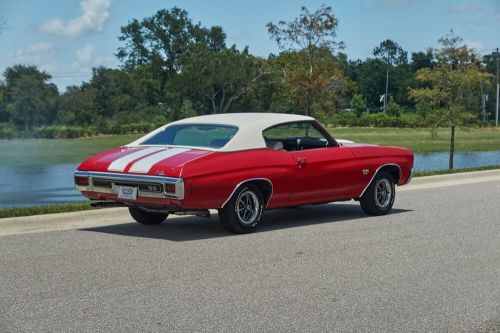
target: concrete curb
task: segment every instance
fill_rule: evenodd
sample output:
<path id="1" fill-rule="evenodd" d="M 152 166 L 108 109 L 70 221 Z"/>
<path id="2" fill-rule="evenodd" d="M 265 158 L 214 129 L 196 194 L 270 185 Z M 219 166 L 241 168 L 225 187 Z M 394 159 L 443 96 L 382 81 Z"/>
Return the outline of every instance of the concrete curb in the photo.
<path id="1" fill-rule="evenodd" d="M 38 232 L 44 230 L 61 230 L 78 228 L 84 226 L 93 227 L 91 226 L 107 225 L 119 223 L 132 220 L 126 208 L 107 208 L 105 209 L 100 209 L 84 211 L 61 213 L 49 214 L 30 216 L 6 218 L 0 219 L 0 235 L 5 235 Z"/>

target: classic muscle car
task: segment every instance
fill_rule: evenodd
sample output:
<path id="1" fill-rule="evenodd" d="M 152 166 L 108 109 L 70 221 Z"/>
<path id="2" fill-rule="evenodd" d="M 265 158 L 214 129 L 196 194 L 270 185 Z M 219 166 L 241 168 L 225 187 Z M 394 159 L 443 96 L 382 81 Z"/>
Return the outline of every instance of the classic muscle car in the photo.
<path id="1" fill-rule="evenodd" d="M 349 200 L 359 200 L 362 209 L 369 215 L 387 214 L 393 206 L 396 186 L 407 184 L 412 179 L 413 155 L 409 149 L 355 143 L 345 140 L 335 140 L 314 118 L 298 115 L 263 113 L 234 113 L 193 117 L 170 123 L 127 145 L 106 151 L 86 159 L 74 172 L 76 187 L 83 195 L 101 205 L 109 203 L 127 206 L 132 217 L 138 222 L 144 224 L 160 224 L 170 214 L 210 216 L 209 209 L 218 209 L 220 222 L 229 231 L 235 233 L 247 233 L 253 231 L 262 219 L 264 209 L 280 208 Z"/>

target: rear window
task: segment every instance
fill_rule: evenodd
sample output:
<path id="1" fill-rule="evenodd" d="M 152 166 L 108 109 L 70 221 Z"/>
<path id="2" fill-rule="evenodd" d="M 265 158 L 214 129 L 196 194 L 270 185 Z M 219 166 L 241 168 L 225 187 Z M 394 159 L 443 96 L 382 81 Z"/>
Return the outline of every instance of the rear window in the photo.
<path id="1" fill-rule="evenodd" d="M 158 133 L 141 143 L 144 145 L 169 145 L 188 146 L 212 148 L 221 148 L 229 142 L 237 132 L 239 128 L 232 126 L 206 124 L 181 124 L 177 125 L 168 126 Z"/>

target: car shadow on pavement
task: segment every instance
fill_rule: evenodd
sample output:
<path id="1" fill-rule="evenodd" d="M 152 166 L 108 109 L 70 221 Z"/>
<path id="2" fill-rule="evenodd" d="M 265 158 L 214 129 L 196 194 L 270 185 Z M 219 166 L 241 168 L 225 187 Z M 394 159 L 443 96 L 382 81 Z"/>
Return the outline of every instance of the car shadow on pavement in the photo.
<path id="1" fill-rule="evenodd" d="M 179 217 L 170 220 L 168 219 L 160 225 L 142 225 L 131 221 L 128 223 L 81 229 L 79 230 L 127 236 L 160 239 L 180 242 L 213 238 L 233 236 L 223 228 L 219 222 L 217 214 L 212 214 L 210 219 L 190 216 Z M 331 204 L 317 205 L 286 209 L 277 209 L 265 211 L 263 220 L 257 229 L 256 233 L 266 232 L 284 229 L 319 224 L 332 223 L 370 218 L 360 209 L 359 205 L 347 204 L 337 204 Z M 396 214 L 408 212 L 411 210 L 397 209 L 393 209 L 390 214 Z"/>

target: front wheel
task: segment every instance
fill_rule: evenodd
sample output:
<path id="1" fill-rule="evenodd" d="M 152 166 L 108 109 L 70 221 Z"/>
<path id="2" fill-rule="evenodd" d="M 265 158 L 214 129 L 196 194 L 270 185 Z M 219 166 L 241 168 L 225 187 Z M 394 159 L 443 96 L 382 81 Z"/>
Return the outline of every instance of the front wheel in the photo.
<path id="1" fill-rule="evenodd" d="M 395 199 L 395 183 L 391 175 L 386 172 L 379 172 L 376 176 L 360 199 L 361 207 L 366 214 L 371 215 L 385 215 L 391 210 Z"/>
<path id="2" fill-rule="evenodd" d="M 162 223 L 168 216 L 168 213 L 162 213 L 148 212 L 140 208 L 135 206 L 131 206 L 130 208 L 129 206 L 129 211 L 134 220 L 139 223 L 147 225 L 154 225 Z"/>
<path id="3" fill-rule="evenodd" d="M 250 184 L 248 185 L 244 185 L 236 191 L 224 207 L 219 210 L 219 219 L 224 228 L 230 232 L 240 234 L 249 233 L 254 231 L 258 223 L 262 220 L 263 210 L 263 197 L 261 191 L 255 186 Z"/>

